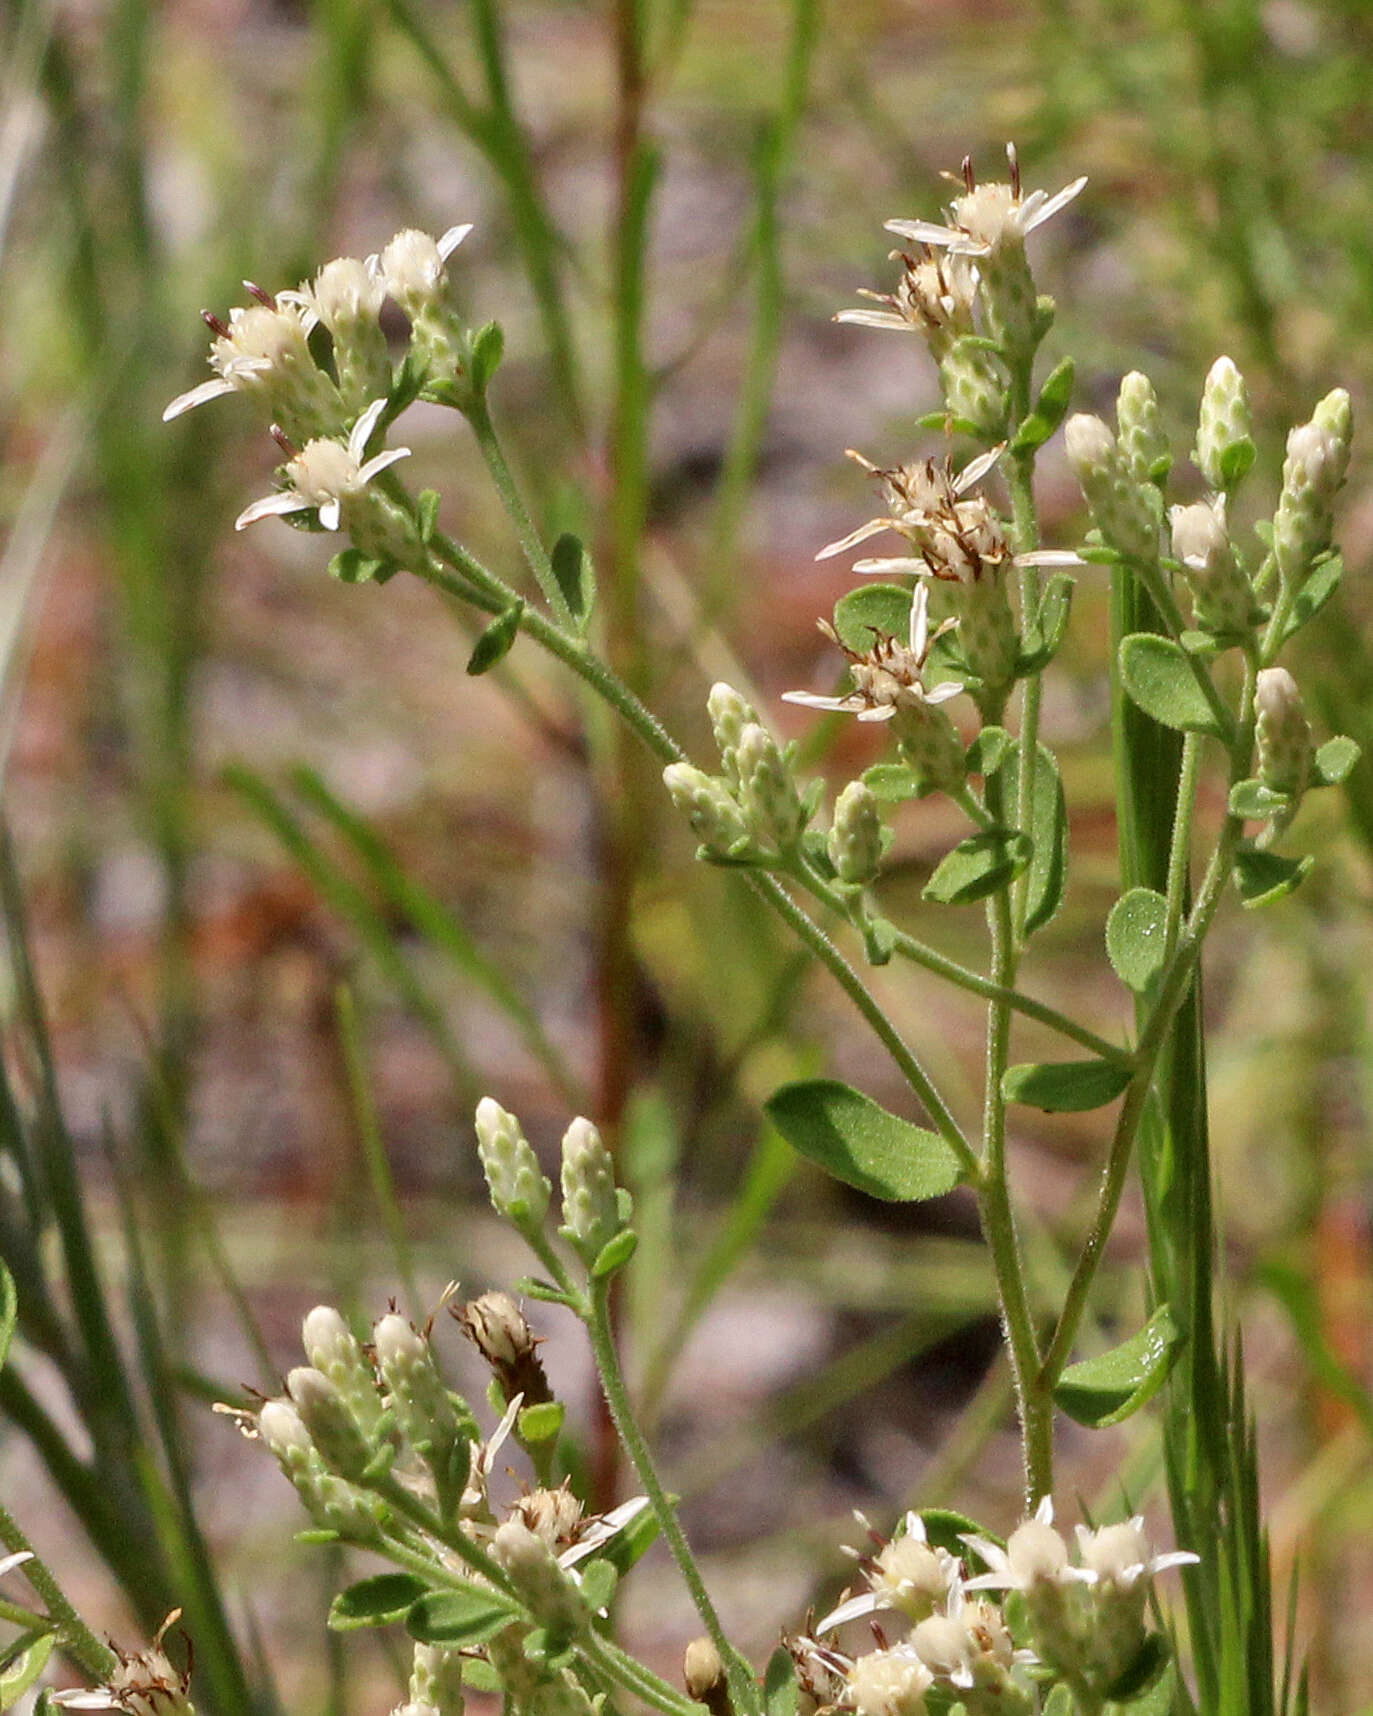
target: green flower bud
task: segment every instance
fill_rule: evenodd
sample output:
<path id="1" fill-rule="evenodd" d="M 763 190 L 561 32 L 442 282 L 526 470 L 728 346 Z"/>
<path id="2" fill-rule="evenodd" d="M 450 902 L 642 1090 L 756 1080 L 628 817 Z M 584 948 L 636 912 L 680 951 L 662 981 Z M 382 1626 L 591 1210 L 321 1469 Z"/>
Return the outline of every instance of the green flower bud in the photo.
<path id="1" fill-rule="evenodd" d="M 594 1124 L 579 1116 L 569 1125 L 562 1142 L 562 1210 L 564 1231 L 585 1262 L 592 1263 L 605 1245 L 619 1232 L 622 1225 L 619 1212 L 613 1161 Z"/>
<path id="2" fill-rule="evenodd" d="M 539 1227 L 546 1215 L 551 1195 L 551 1186 L 540 1170 L 537 1157 L 521 1130 L 518 1120 L 487 1096 L 478 1104 L 475 1120 L 479 1155 L 494 1210 L 521 1227 Z"/>
<path id="3" fill-rule="evenodd" d="M 1158 482 L 1171 466 L 1171 452 L 1163 426 L 1157 396 L 1151 382 L 1140 372 L 1131 372 L 1122 379 L 1116 405 L 1119 450 L 1129 476 L 1138 484 Z"/>
<path id="4" fill-rule="evenodd" d="M 1008 392 L 1004 369 L 994 354 L 957 339 L 940 359 L 939 370 L 948 412 L 954 417 L 965 420 L 979 439 L 994 443 L 1005 436 L 1008 408 Z"/>
<path id="5" fill-rule="evenodd" d="M 332 337 L 334 366 L 343 398 L 351 411 L 358 412 L 369 402 L 390 393 L 392 378 L 387 342 L 379 320 L 387 289 L 377 269 L 353 258 L 338 258 L 324 265 L 310 287 L 302 288 L 301 296 L 315 312 Z"/>
<path id="6" fill-rule="evenodd" d="M 367 1542 L 378 1537 L 381 1503 L 328 1471 L 297 1408 L 288 1401 L 268 1401 L 257 1416 L 258 1435 L 296 1489 L 304 1506 L 318 1525 L 352 1541 Z"/>
<path id="7" fill-rule="evenodd" d="M 720 856 L 735 856 L 749 845 L 749 827 L 742 810 L 725 782 L 687 763 L 674 763 L 664 770 L 663 779 L 676 807 L 687 819 L 691 827 L 708 851 Z"/>
<path id="8" fill-rule="evenodd" d="M 717 682 L 711 689 L 707 703 L 716 743 L 719 749 L 724 775 L 732 786 L 738 786 L 737 748 L 745 726 L 758 723 L 758 716 L 754 709 L 741 695 L 725 682 Z"/>
<path id="9" fill-rule="evenodd" d="M 1308 574 L 1312 561 L 1330 545 L 1334 499 L 1347 473 L 1352 422 L 1348 394 L 1338 388 L 1319 403 L 1312 421 L 1293 430 L 1288 436 L 1280 499 L 1273 523 L 1275 552 L 1281 577 L 1286 585 L 1300 584 Z"/>
<path id="10" fill-rule="evenodd" d="M 363 1434 L 370 1439 L 374 1433 L 384 1410 L 373 1370 L 360 1345 L 337 1310 L 329 1306 L 317 1306 L 305 1318 L 302 1331 L 304 1349 L 312 1366 L 327 1377 L 338 1391 Z"/>
<path id="11" fill-rule="evenodd" d="M 963 743 L 956 728 L 942 707 L 929 705 L 912 706 L 904 705 L 890 724 L 902 758 L 920 779 L 923 791 L 959 792 L 966 779 L 966 764 Z"/>
<path id="12" fill-rule="evenodd" d="M 884 831 L 876 798 L 862 781 L 853 781 L 845 787 L 837 802 L 827 845 L 830 858 L 841 881 L 852 884 L 865 884 L 876 878 L 880 865 Z"/>
<path id="13" fill-rule="evenodd" d="M 1275 667 L 1259 671 L 1255 685 L 1256 738 L 1260 779 L 1273 789 L 1300 798 L 1308 782 L 1314 753 L 1313 737 L 1300 692 L 1291 674 L 1284 668 Z"/>
<path id="14" fill-rule="evenodd" d="M 1233 362 L 1223 355 L 1215 361 L 1207 375 L 1202 396 L 1194 461 L 1210 487 L 1219 493 L 1232 489 L 1237 478 L 1233 473 L 1236 460 L 1245 465 L 1252 460 L 1252 420 L 1245 382 Z M 1248 451 L 1241 455 L 1233 450 L 1247 446 Z"/>
<path id="15" fill-rule="evenodd" d="M 410 1703 L 426 1707 L 437 1716 L 462 1716 L 464 1701 L 462 1690 L 463 1657 L 458 1649 L 417 1642 L 414 1647 L 409 1692 Z"/>
<path id="16" fill-rule="evenodd" d="M 430 1344 L 404 1318 L 392 1312 L 377 1323 L 373 1341 L 398 1431 L 444 1481 L 451 1475 L 452 1456 L 462 1437 L 457 1414 L 436 1366 Z"/>
<path id="17" fill-rule="evenodd" d="M 492 1557 L 507 1575 L 519 1596 L 540 1623 L 560 1635 L 584 1631 L 590 1626 L 591 1616 L 577 1586 L 559 1564 L 551 1547 L 518 1518 L 511 1518 L 496 1529 L 491 1546 Z"/>
<path id="18" fill-rule="evenodd" d="M 355 1481 L 360 1479 L 373 1458 L 374 1447 L 370 1439 L 363 1434 L 340 1392 L 322 1372 L 310 1367 L 296 1367 L 287 1376 L 287 1390 L 316 1450 L 328 1468 L 343 1477 Z"/>
<path id="19" fill-rule="evenodd" d="M 742 729 L 736 753 L 742 803 L 751 833 L 760 844 L 771 846 L 784 853 L 795 847 L 805 823 L 806 815 L 789 767 L 776 742 L 763 726 L 750 722 Z"/>
<path id="20" fill-rule="evenodd" d="M 1157 559 L 1160 497 L 1151 484 L 1141 483 L 1131 472 L 1108 426 L 1094 415 L 1078 414 L 1070 418 L 1065 428 L 1065 447 L 1094 521 L 1104 540 L 1128 559 L 1147 562 Z"/>
<path id="21" fill-rule="evenodd" d="M 1223 501 L 1217 496 L 1214 503 L 1206 501 L 1170 509 L 1173 552 L 1183 567 L 1181 575 L 1191 595 L 1197 625 L 1218 633 L 1241 633 L 1251 630 L 1258 618 L 1252 589 L 1236 560 L 1225 526 Z"/>

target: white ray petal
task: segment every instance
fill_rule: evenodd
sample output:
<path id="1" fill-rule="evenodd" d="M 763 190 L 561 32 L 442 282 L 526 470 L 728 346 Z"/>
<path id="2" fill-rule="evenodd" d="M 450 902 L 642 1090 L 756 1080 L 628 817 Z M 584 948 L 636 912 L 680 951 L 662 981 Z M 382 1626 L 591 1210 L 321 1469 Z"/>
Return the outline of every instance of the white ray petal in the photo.
<path id="1" fill-rule="evenodd" d="M 885 330 L 912 332 L 916 331 L 911 322 L 895 311 L 868 310 L 859 308 L 840 311 L 832 318 L 835 322 Z"/>
<path id="2" fill-rule="evenodd" d="M 1025 224 L 1025 230 L 1028 232 L 1050 218 L 1074 199 L 1082 190 L 1088 182 L 1085 174 L 1064 187 L 1035 210 L 1032 216 Z"/>
<path id="3" fill-rule="evenodd" d="M 235 521 L 235 530 L 242 530 L 252 523 L 269 516 L 279 516 L 298 511 L 308 510 L 311 503 L 291 489 L 272 494 L 252 503 L 242 511 Z"/>
<path id="4" fill-rule="evenodd" d="M 367 483 L 383 470 L 411 455 L 411 448 L 402 447 L 382 451 L 359 467 L 358 478 L 359 483 Z"/>
<path id="5" fill-rule="evenodd" d="M 925 693 L 924 700 L 927 705 L 934 706 L 950 700 L 964 691 L 964 685 L 959 682 L 943 682 Z"/>
<path id="6" fill-rule="evenodd" d="M 815 554 L 815 559 L 819 561 L 832 557 L 883 531 L 894 528 L 893 522 L 887 518 L 877 518 L 868 521 L 846 536 L 828 544 Z"/>
<path id="7" fill-rule="evenodd" d="M 335 532 L 339 530 L 341 521 L 341 503 L 337 497 L 329 497 L 319 505 L 318 514 L 321 526 L 328 531 Z"/>
<path id="8" fill-rule="evenodd" d="M 350 454 L 356 462 L 361 462 L 367 444 L 375 430 L 377 424 L 388 403 L 385 397 L 372 401 L 359 416 L 350 432 L 347 445 Z"/>
<path id="9" fill-rule="evenodd" d="M 465 223 L 448 228 L 437 241 L 437 247 L 440 255 L 445 261 L 470 233 L 473 229 L 473 223 Z"/>
<path id="10" fill-rule="evenodd" d="M 233 385 L 221 377 L 215 377 L 177 396 L 164 409 L 162 416 L 164 422 L 170 421 L 199 405 L 210 400 L 235 391 Z"/>
<path id="11" fill-rule="evenodd" d="M 815 1628 L 816 1635 L 830 1631 L 853 1619 L 881 1610 L 885 1605 L 874 1590 L 844 1601 L 818 1622 Z"/>

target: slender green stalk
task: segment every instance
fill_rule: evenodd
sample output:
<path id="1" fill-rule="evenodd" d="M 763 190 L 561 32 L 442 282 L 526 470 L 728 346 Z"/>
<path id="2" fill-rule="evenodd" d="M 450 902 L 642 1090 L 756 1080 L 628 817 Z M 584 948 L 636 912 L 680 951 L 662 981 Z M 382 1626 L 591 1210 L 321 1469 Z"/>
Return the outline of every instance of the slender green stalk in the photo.
<path id="1" fill-rule="evenodd" d="M 614 1424 L 643 1486 L 659 1528 L 688 1589 L 694 1605 L 723 1662 L 736 1710 L 757 1714 L 761 1709 L 757 1685 L 750 1671 L 728 1639 L 703 1580 L 675 1510 L 660 1479 L 650 1451 L 640 1429 L 626 1388 L 609 1316 L 609 1282 L 603 1279 L 592 1283 L 590 1312 L 587 1325 L 605 1396 Z"/>
<path id="2" fill-rule="evenodd" d="M 602 1673 L 668 1716 L 700 1716 L 702 1706 L 687 1697 L 605 1636 L 594 1634 L 577 1640 L 577 1651 Z"/>
<path id="3" fill-rule="evenodd" d="M 0 1541 L 11 1553 L 26 1553 L 32 1558 L 24 1563 L 24 1574 L 44 1603 L 48 1616 L 57 1626 L 59 1646 L 93 1682 L 107 1681 L 119 1662 L 115 1652 L 99 1640 L 74 1609 L 46 1564 L 34 1551 L 30 1542 L 8 1509 L 0 1503 Z"/>
<path id="4" fill-rule="evenodd" d="M 1201 736 L 1189 732 L 1184 738 L 1167 877 L 1165 932 L 1165 951 L 1171 955 L 1177 944 L 1188 902 L 1192 837 L 1201 748 Z"/>
<path id="5" fill-rule="evenodd" d="M 491 419 L 484 395 L 477 395 L 464 405 L 463 414 L 472 429 L 503 506 L 515 529 L 524 557 L 560 627 L 567 632 L 575 631 L 573 615 L 554 573 L 548 553 L 523 501 Z"/>

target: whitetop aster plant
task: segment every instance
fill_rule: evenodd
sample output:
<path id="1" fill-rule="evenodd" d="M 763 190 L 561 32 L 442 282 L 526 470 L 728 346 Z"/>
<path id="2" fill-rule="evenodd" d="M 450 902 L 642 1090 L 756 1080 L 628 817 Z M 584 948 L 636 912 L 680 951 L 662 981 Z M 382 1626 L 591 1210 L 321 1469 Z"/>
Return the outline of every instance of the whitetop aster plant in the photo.
<path id="1" fill-rule="evenodd" d="M 964 193 L 951 202 L 947 226 L 921 220 L 892 219 L 884 223 L 887 230 L 921 244 L 946 249 L 950 254 L 984 259 L 1007 247 L 1020 247 L 1026 236 L 1070 203 L 1086 187 L 1086 176 L 1079 177 L 1052 196 L 1040 189 L 1023 195 L 1015 147 L 1008 145 L 1009 181 L 977 185 L 969 159 L 963 165 Z"/>
<path id="2" fill-rule="evenodd" d="M 962 693 L 963 683 L 949 680 L 928 688 L 924 685 L 924 671 L 929 654 L 936 640 L 957 623 L 948 619 L 932 630 L 928 621 L 928 589 L 923 583 L 916 588 L 912 601 L 908 641 L 876 633 L 872 648 L 864 655 L 847 648 L 825 621 L 820 628 L 837 643 L 847 657 L 854 690 L 834 697 L 803 691 L 784 692 L 782 700 L 819 710 L 852 713 L 864 722 L 889 721 L 904 710 L 920 715 Z"/>
<path id="3" fill-rule="evenodd" d="M 410 448 L 392 448 L 364 460 L 364 452 L 388 403 L 383 399 L 374 401 L 354 424 L 346 444 L 332 439 L 313 439 L 289 460 L 284 470 L 290 486 L 252 503 L 234 521 L 238 531 L 265 517 L 317 510 L 321 527 L 334 532 L 342 528 L 344 510 L 380 472 L 410 455 Z"/>

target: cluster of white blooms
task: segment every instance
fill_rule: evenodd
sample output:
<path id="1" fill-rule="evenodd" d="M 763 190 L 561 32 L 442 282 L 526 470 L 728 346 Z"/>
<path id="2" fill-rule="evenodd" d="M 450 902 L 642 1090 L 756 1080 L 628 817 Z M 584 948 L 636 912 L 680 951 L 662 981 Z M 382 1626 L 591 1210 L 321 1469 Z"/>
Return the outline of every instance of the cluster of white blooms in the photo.
<path id="1" fill-rule="evenodd" d="M 1077 1532 L 1077 1562 L 1053 1524 L 1052 1506 L 1047 1501 L 1002 1544 L 972 1532 L 962 1537 L 963 1556 L 930 1542 L 922 1516 L 909 1512 L 889 1543 L 873 1536 L 878 1551 L 859 1557 L 866 1590 L 839 1603 L 808 1635 L 788 1641 L 803 1679 L 823 1701 L 862 1716 L 917 1716 L 958 1701 L 971 1716 L 1030 1716 L 1053 1683 L 1062 1683 L 1098 1708 L 1107 1697 L 1123 1702 L 1142 1693 L 1165 1657 L 1147 1625 L 1147 1606 L 1154 1575 L 1198 1559 L 1187 1551 L 1153 1555 L 1140 1519 Z M 881 1612 L 906 1622 L 907 1636 L 893 1644 L 877 1626 L 878 1649 L 851 1657 L 829 1644 L 827 1636 L 846 1623 Z M 996 1592 L 1018 1593 L 1018 1605 L 991 1597 Z M 972 1576 L 966 1568 L 974 1563 L 987 1570 Z"/>

